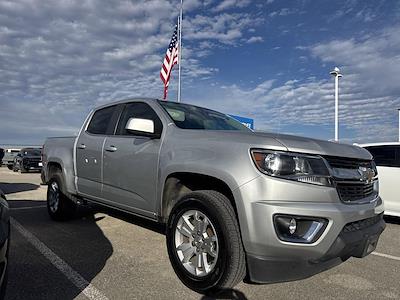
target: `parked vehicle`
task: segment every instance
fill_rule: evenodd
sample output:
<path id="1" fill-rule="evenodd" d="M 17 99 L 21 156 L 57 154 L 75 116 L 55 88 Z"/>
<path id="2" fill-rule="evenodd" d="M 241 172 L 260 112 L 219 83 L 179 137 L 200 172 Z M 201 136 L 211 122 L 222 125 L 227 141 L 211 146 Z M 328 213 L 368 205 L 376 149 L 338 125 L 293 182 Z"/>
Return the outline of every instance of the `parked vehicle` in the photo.
<path id="1" fill-rule="evenodd" d="M 10 228 L 9 211 L 9 207 L 4 194 L 0 189 L 0 299 L 4 299 L 7 283 L 8 275 L 7 277 L 8 271 L 8 264 L 9 248 Z"/>
<path id="2" fill-rule="evenodd" d="M 7 166 L 8 168 L 8 169 L 12 170 L 13 169 L 14 159 L 16 155 L 17 155 L 20 150 L 21 149 L 6 149 L 5 152 L 4 156 L 2 160 L 2 164 Z"/>
<path id="3" fill-rule="evenodd" d="M 0 148 L 0 168 L 2 166 L 2 162 L 5 152 L 3 148 Z"/>
<path id="4" fill-rule="evenodd" d="M 13 167 L 13 171 L 16 171 L 14 172 L 20 171 L 21 173 L 25 173 L 31 171 L 41 171 L 42 167 L 42 163 L 41 150 L 40 148 L 23 148 L 16 156 L 14 159 Z"/>
<path id="5" fill-rule="evenodd" d="M 400 191 L 399 181 L 400 175 L 400 142 L 393 143 L 376 143 L 359 145 L 366 149 L 373 155 L 377 168 L 380 179 L 379 186 L 380 184 L 380 193 L 385 205 L 385 215 L 388 215 L 400 217 L 400 197 L 399 199 Z"/>
<path id="6" fill-rule="evenodd" d="M 198 292 L 208 293 L 234 286 L 246 276 L 247 281 L 258 283 L 280 282 L 306 278 L 341 263 L 351 257 L 364 257 L 373 251 L 384 228 L 382 201 L 378 194 L 378 180 L 370 152 L 360 147 L 301 137 L 255 132 L 224 114 L 192 105 L 148 99 L 133 99 L 105 105 L 91 112 L 82 127 L 77 137 L 48 138 L 43 149 L 44 171 L 48 184 L 47 203 L 50 217 L 56 220 L 63 220 L 72 216 L 77 204 L 88 201 L 114 208 L 158 222 L 166 223 L 166 236 L 168 253 L 175 272 L 185 285 Z"/>
<path id="7" fill-rule="evenodd" d="M 0 168 L 3 164 L 4 150 L 3 148 L 0 148 Z"/>

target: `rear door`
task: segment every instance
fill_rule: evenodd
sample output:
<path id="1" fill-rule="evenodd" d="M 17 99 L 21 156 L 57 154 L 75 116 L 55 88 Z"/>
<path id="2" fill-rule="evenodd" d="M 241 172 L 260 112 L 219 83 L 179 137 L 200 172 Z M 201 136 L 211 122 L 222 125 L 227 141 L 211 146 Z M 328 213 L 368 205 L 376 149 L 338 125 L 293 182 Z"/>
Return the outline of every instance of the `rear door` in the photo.
<path id="1" fill-rule="evenodd" d="M 93 115 L 86 129 L 82 131 L 76 144 L 76 151 L 77 185 L 79 193 L 95 198 L 101 198 L 102 182 L 102 155 L 103 147 L 106 136 L 114 132 L 118 110 L 117 109 L 117 105 L 114 105 L 97 110 Z"/>
<path id="2" fill-rule="evenodd" d="M 125 127 L 130 117 L 135 118 L 150 119 L 154 121 L 156 131 L 162 131 L 162 123 L 156 112 L 153 110 L 149 104 L 142 102 L 133 102 L 126 105 L 121 115 L 116 132 L 116 135 L 107 137 L 104 144 L 103 191 L 103 197 L 108 201 L 113 201 L 115 206 L 143 215 L 150 217 L 154 217 L 155 205 L 157 189 L 158 163 L 161 144 L 161 139 L 154 139 L 133 134 L 126 130 Z"/>
<path id="3" fill-rule="evenodd" d="M 400 187 L 399 183 L 400 173 L 400 147 L 397 145 L 385 145 L 381 146 L 372 146 L 367 148 L 373 156 L 378 169 L 379 185 L 379 193 L 384 202 L 385 210 L 387 214 L 400 216 Z"/>

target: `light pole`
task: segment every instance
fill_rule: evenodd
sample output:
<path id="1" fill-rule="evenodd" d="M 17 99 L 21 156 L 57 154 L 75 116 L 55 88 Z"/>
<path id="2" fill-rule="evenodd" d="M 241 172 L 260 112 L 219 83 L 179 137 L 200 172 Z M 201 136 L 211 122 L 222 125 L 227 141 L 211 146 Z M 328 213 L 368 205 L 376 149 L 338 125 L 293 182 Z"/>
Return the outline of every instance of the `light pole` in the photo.
<path id="1" fill-rule="evenodd" d="M 400 108 L 398 109 L 399 117 L 399 136 L 398 140 L 400 143 Z"/>
<path id="2" fill-rule="evenodd" d="M 338 120 L 339 98 L 339 78 L 342 77 L 342 73 L 341 75 L 340 70 L 338 67 L 335 67 L 333 71 L 330 72 L 331 75 L 335 76 L 335 141 L 338 141 L 339 139 L 338 130 L 339 132 L 338 124 Z"/>

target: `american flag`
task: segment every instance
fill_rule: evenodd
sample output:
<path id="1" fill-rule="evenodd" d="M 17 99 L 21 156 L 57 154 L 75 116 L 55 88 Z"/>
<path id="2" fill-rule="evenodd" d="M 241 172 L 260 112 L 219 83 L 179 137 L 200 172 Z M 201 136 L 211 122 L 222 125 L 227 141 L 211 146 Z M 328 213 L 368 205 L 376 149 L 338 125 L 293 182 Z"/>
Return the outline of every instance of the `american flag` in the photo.
<path id="1" fill-rule="evenodd" d="M 169 83 L 170 78 L 172 69 L 174 65 L 179 63 L 178 60 L 179 60 L 178 55 L 179 51 L 178 32 L 178 23 L 175 27 L 172 37 L 165 56 L 161 69 L 160 73 L 160 77 L 164 84 L 164 98 L 162 98 L 166 100 Z"/>

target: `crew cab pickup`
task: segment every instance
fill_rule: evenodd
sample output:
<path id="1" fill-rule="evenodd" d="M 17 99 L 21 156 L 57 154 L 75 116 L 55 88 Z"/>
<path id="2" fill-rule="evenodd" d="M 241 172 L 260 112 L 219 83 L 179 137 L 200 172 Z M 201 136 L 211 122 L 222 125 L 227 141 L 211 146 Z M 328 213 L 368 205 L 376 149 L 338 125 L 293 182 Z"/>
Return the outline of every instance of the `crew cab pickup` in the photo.
<path id="1" fill-rule="evenodd" d="M 86 202 L 93 202 L 166 224 L 166 240 L 169 257 L 176 274 L 186 286 L 200 293 L 208 293 L 222 289 L 231 288 L 244 279 L 254 283 L 269 283 L 303 279 L 339 264 L 351 257 L 364 257 L 373 251 L 385 226 L 383 219 L 384 206 L 378 192 L 378 179 L 375 165 L 369 152 L 361 147 L 313 139 L 279 134 L 254 132 L 225 114 L 192 105 L 151 99 L 131 99 L 101 106 L 90 113 L 76 137 L 48 138 L 43 149 L 44 176 L 48 186 L 47 202 L 49 215 L 56 220 L 64 220 L 72 216 L 77 205 Z"/>

